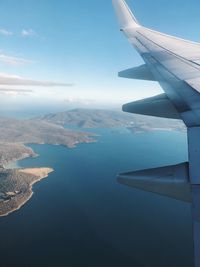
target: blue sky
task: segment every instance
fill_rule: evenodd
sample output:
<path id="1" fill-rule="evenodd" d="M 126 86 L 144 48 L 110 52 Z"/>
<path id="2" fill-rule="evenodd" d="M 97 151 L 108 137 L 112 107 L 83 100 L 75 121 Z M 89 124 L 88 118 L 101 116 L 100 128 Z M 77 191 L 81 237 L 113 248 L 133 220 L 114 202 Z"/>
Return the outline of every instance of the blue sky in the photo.
<path id="1" fill-rule="evenodd" d="M 74 87 L 50 88 L 30 88 L 35 92 L 15 94 L 5 94 L 1 96 L 5 103 L 12 106 L 14 103 L 26 101 L 37 103 L 47 102 L 60 102 L 64 105 L 68 103 L 94 105 L 105 103 L 119 106 L 125 102 L 153 95 L 159 92 L 159 87 L 156 83 L 121 79 L 116 76 L 118 71 L 141 64 L 142 60 L 120 32 L 112 6 L 111 0 L 58 0 L 0 0 L 0 73 L 12 74 L 39 80 L 49 80 L 61 82 L 74 83 Z M 175 0 L 171 1 L 159 0 L 127 0 L 136 17 L 143 25 L 160 31 L 197 41 L 200 41 L 200 21 L 199 16 L 200 2 L 196 0 L 191 1 Z"/>

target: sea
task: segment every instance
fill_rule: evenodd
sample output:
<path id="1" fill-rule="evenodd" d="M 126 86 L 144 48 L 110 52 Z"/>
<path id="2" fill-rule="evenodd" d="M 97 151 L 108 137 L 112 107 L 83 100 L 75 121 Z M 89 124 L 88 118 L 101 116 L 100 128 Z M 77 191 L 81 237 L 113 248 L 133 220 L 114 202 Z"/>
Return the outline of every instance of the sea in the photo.
<path id="1" fill-rule="evenodd" d="M 30 144 L 29 146 L 40 156 L 36 158 L 30 158 L 17 162 L 18 167 L 54 167 L 54 172 L 33 187 L 33 197 L 19 210 L 6 217 L 0 218 L 0 267 L 193 267 L 193 253 L 192 230 L 191 208 L 189 204 L 151 193 L 145 192 L 119 184 L 116 178 L 119 173 L 130 171 L 169 165 L 187 161 L 187 139 L 185 133 L 173 131 L 157 131 L 134 134 L 124 128 L 116 128 L 112 129 L 85 129 L 97 133 L 97 143 L 79 144 L 75 149 L 69 149 L 63 146 L 43 145 Z"/>

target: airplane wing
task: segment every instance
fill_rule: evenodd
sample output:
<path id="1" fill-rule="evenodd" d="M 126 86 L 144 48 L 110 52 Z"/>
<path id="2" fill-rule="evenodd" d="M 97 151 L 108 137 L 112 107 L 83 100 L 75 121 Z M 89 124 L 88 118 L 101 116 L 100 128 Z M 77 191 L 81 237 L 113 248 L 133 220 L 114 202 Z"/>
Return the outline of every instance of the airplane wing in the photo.
<path id="1" fill-rule="evenodd" d="M 189 157 L 189 169 L 190 173 L 189 178 L 191 184 L 200 184 L 200 145 L 198 145 L 198 136 L 200 136 L 200 44 L 171 36 L 146 28 L 140 25 L 131 12 L 124 0 L 113 0 L 113 4 L 120 23 L 120 29 L 125 35 L 144 60 L 145 64 L 141 66 L 132 68 L 119 73 L 120 77 L 158 81 L 165 93 L 161 95 L 137 102 L 124 105 L 123 109 L 126 111 L 161 117 L 174 118 L 179 118 L 183 120 L 188 129 Z"/>
<path id="2" fill-rule="evenodd" d="M 126 185 L 161 194 L 183 200 L 189 200 L 188 191 L 188 185 L 190 190 L 193 209 L 195 260 L 196 266 L 200 266 L 200 255 L 199 251 L 200 245 L 200 210 L 197 208 L 200 207 L 200 196 L 195 192 L 199 192 L 200 178 L 200 44 L 158 32 L 147 28 L 139 24 L 124 0 L 112 0 L 120 24 L 120 28 L 131 44 L 138 52 L 144 60 L 143 66 L 134 67 L 124 71 L 119 72 L 119 77 L 157 81 L 164 90 L 164 94 L 127 104 L 123 106 L 123 110 L 129 112 L 161 117 L 174 118 L 178 118 L 182 119 L 187 127 L 188 135 L 188 153 L 189 163 L 181 164 L 174 166 L 170 166 L 163 168 L 157 168 L 153 170 L 140 170 L 119 175 L 118 181 Z M 182 188 L 182 194 L 178 187 L 178 183 Z M 174 175 L 178 175 L 178 179 L 174 179 Z"/>

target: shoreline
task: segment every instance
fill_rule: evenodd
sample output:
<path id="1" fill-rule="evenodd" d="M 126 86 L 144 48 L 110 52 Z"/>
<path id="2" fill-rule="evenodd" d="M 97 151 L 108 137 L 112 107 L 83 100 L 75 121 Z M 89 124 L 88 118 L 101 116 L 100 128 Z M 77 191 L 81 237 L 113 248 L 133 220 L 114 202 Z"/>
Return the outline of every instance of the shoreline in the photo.
<path id="1" fill-rule="evenodd" d="M 29 153 L 27 153 L 17 158 L 12 158 L 14 159 L 7 161 L 9 162 L 4 163 L 3 166 L 6 169 L 17 169 L 21 168 L 19 164 L 19 161 L 29 158 L 34 158 L 40 156 L 34 152 L 30 147 L 25 145 L 25 147 L 28 147 L 26 148 L 31 149 L 31 153 L 27 154 Z"/>
<path id="2" fill-rule="evenodd" d="M 6 213 L 1 215 L 0 213 L 0 218 L 9 216 L 10 214 L 16 211 L 20 210 L 20 208 L 26 204 L 32 197 L 34 193 L 32 192 L 29 197 L 16 208 Z"/>
<path id="3" fill-rule="evenodd" d="M 13 199 L 9 200 L 7 203 L 10 201 L 14 200 L 16 205 L 13 209 L 11 209 L 5 213 L 0 214 L 0 218 L 3 217 L 5 217 L 16 211 L 17 211 L 29 201 L 32 197 L 34 193 L 33 188 L 34 185 L 44 179 L 48 177 L 51 172 L 55 171 L 51 168 L 27 168 L 25 169 L 18 169 L 19 172 L 21 172 L 34 175 L 36 178 L 34 181 L 30 182 L 29 186 L 26 192 L 22 195 L 17 196 Z M 39 175 L 33 174 L 34 170 L 36 174 L 37 173 L 41 173 Z M 24 198 L 20 203 L 20 200 L 19 202 L 20 198 Z M 43 176 L 41 172 L 45 172 Z M 17 201 L 19 201 L 18 205 L 17 205 Z"/>

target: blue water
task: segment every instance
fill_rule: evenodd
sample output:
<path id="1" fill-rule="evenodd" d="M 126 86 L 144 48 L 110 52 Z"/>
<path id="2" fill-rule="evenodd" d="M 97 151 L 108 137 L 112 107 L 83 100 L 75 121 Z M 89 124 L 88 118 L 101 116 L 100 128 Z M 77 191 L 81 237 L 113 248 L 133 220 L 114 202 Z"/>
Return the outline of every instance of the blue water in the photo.
<path id="1" fill-rule="evenodd" d="M 100 135 L 97 143 L 83 144 L 74 149 L 68 149 L 62 146 L 40 145 L 30 145 L 40 156 L 36 158 L 30 158 L 20 162 L 20 166 L 27 167 L 53 167 L 56 171 L 34 186 L 34 194 L 30 201 L 18 211 L 9 216 L 0 219 L 0 267 L 7 267 L 56 267 L 166 267 L 192 267 L 192 226 L 190 205 L 185 203 L 138 190 L 121 185 L 116 182 L 116 175 L 121 172 L 178 163 L 187 160 L 186 134 L 177 132 L 156 132 L 132 135 L 129 131 L 122 129 L 111 130 L 101 129 L 95 131 Z"/>

